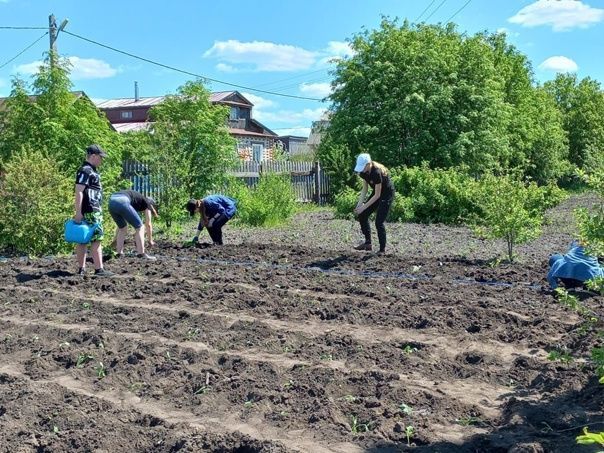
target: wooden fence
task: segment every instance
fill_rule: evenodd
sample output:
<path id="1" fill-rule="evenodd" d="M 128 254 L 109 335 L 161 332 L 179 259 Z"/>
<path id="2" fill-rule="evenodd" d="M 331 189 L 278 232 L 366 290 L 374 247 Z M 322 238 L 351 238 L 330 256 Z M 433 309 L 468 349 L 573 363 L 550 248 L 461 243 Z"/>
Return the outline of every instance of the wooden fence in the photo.
<path id="1" fill-rule="evenodd" d="M 313 202 L 324 205 L 328 200 L 330 193 L 329 177 L 320 166 L 319 162 L 264 161 L 240 161 L 230 174 L 235 177 L 240 179 L 249 187 L 253 188 L 257 185 L 262 174 L 273 173 L 290 176 L 294 191 L 298 202 Z M 123 177 L 130 180 L 133 189 L 138 191 L 147 196 L 159 197 L 161 190 L 160 184 L 153 183 L 156 181 L 145 162 L 125 161 L 123 165 Z"/>

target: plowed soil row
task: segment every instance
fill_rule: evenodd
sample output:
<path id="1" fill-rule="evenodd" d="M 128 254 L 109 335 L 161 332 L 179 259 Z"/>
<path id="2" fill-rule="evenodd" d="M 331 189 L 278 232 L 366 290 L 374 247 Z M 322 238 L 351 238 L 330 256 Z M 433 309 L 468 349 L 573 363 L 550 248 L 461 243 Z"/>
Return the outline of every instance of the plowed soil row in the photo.
<path id="1" fill-rule="evenodd" d="M 117 275 L 111 279 L 74 276 L 71 259 L 11 260 L 0 265 L 0 451 L 121 451 L 127 443 L 129 451 L 388 451 L 503 452 L 529 445 L 536 451 L 575 451 L 574 438 L 584 424 L 603 423 L 604 398 L 588 358 L 592 343 L 581 318 L 560 305 L 545 287 L 540 259 L 525 264 L 490 267 L 484 262 L 445 256 L 437 258 L 367 255 L 271 245 L 248 245 L 194 250 L 164 243 L 154 264 L 127 258 L 106 263 Z M 577 358 L 571 363 L 551 362 L 546 356 L 554 348 L 567 348 Z M 588 308 L 601 314 L 604 304 L 598 296 L 585 299 Z"/>

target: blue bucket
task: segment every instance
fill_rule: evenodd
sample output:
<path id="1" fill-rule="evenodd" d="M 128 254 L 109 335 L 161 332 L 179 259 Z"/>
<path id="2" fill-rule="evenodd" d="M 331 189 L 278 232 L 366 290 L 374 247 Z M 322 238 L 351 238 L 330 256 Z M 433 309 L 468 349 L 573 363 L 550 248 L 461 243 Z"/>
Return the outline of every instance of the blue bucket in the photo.
<path id="1" fill-rule="evenodd" d="M 76 223 L 73 219 L 70 219 L 65 222 L 65 228 L 64 237 L 67 243 L 88 244 L 91 240 L 98 226 L 97 224 L 91 225 L 84 221 L 80 223 Z"/>

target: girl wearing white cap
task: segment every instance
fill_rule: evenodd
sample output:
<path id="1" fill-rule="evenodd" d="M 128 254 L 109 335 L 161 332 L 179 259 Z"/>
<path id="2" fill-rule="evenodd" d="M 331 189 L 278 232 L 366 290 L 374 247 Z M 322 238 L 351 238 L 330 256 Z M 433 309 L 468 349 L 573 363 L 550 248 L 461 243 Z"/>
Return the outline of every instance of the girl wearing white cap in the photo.
<path id="1" fill-rule="evenodd" d="M 354 249 L 359 250 L 363 250 L 372 251 L 371 231 L 369 223 L 369 216 L 376 211 L 376 218 L 375 222 L 380 246 L 379 253 L 384 253 L 386 246 L 386 231 L 384 223 L 390 210 L 394 198 L 395 190 L 389 175 L 388 169 L 383 165 L 371 160 L 370 154 L 364 153 L 358 155 L 354 171 L 357 172 L 363 181 L 363 187 L 356 207 L 354 213 L 358 218 L 365 240 Z M 372 188 L 373 192 L 367 201 L 368 186 Z"/>

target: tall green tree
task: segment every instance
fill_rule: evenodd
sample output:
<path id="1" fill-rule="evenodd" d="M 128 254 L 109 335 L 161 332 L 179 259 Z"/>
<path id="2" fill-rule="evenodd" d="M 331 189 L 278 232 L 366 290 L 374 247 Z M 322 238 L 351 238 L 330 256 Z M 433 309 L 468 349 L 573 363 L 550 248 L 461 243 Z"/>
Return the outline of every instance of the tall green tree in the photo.
<path id="1" fill-rule="evenodd" d="M 45 156 L 57 161 L 60 171 L 67 175 L 74 174 L 84 157 L 84 149 L 92 143 L 97 143 L 107 150 L 110 157 L 103 165 L 103 183 L 108 190 L 116 186 L 121 174 L 122 145 L 120 136 L 114 131 L 104 115 L 95 106 L 85 94 L 80 92 L 72 92 L 72 85 L 69 78 L 70 65 L 66 59 L 54 58 L 53 65 L 49 64 L 52 58 L 48 55 L 34 76 L 31 85 L 18 78 L 13 80 L 11 93 L 0 113 L 0 164 L 8 161 L 15 152 L 25 149 L 39 151 Z"/>
<path id="2" fill-rule="evenodd" d="M 554 80 L 546 83 L 544 87 L 554 98 L 563 116 L 564 128 L 568 136 L 569 146 L 569 160 L 576 166 L 588 172 L 604 168 L 604 95 L 600 83 L 588 77 L 578 81 L 576 74 L 558 74 Z"/>
<path id="3" fill-rule="evenodd" d="M 370 152 L 376 159 L 390 166 L 417 166 L 426 161 L 431 168 L 461 167 L 476 176 L 489 171 L 499 174 L 519 171 L 542 183 L 560 176 L 565 169 L 566 145 L 561 120 L 554 106 L 534 84 L 530 64 L 524 55 L 505 41 L 505 35 L 480 33 L 472 37 L 459 33 L 452 23 L 447 26 L 403 23 L 400 27 L 395 21 L 384 19 L 378 29 L 356 34 L 350 42 L 355 55 L 339 62 L 335 71 L 331 124 L 327 134 L 331 145 L 342 145 L 350 152 L 349 160 L 362 149 Z"/>
<path id="4" fill-rule="evenodd" d="M 162 189 L 160 199 L 162 214 L 168 225 L 179 217 L 187 197 L 195 196 L 199 198 L 223 186 L 226 181 L 228 171 L 236 161 L 235 142 L 227 130 L 228 108 L 210 103 L 209 94 L 201 81 L 189 82 L 180 87 L 175 95 L 169 96 L 160 104 L 154 107 L 150 113 L 154 122 L 150 134 L 153 151 L 150 158 L 151 172 L 158 178 L 157 183 Z"/>

